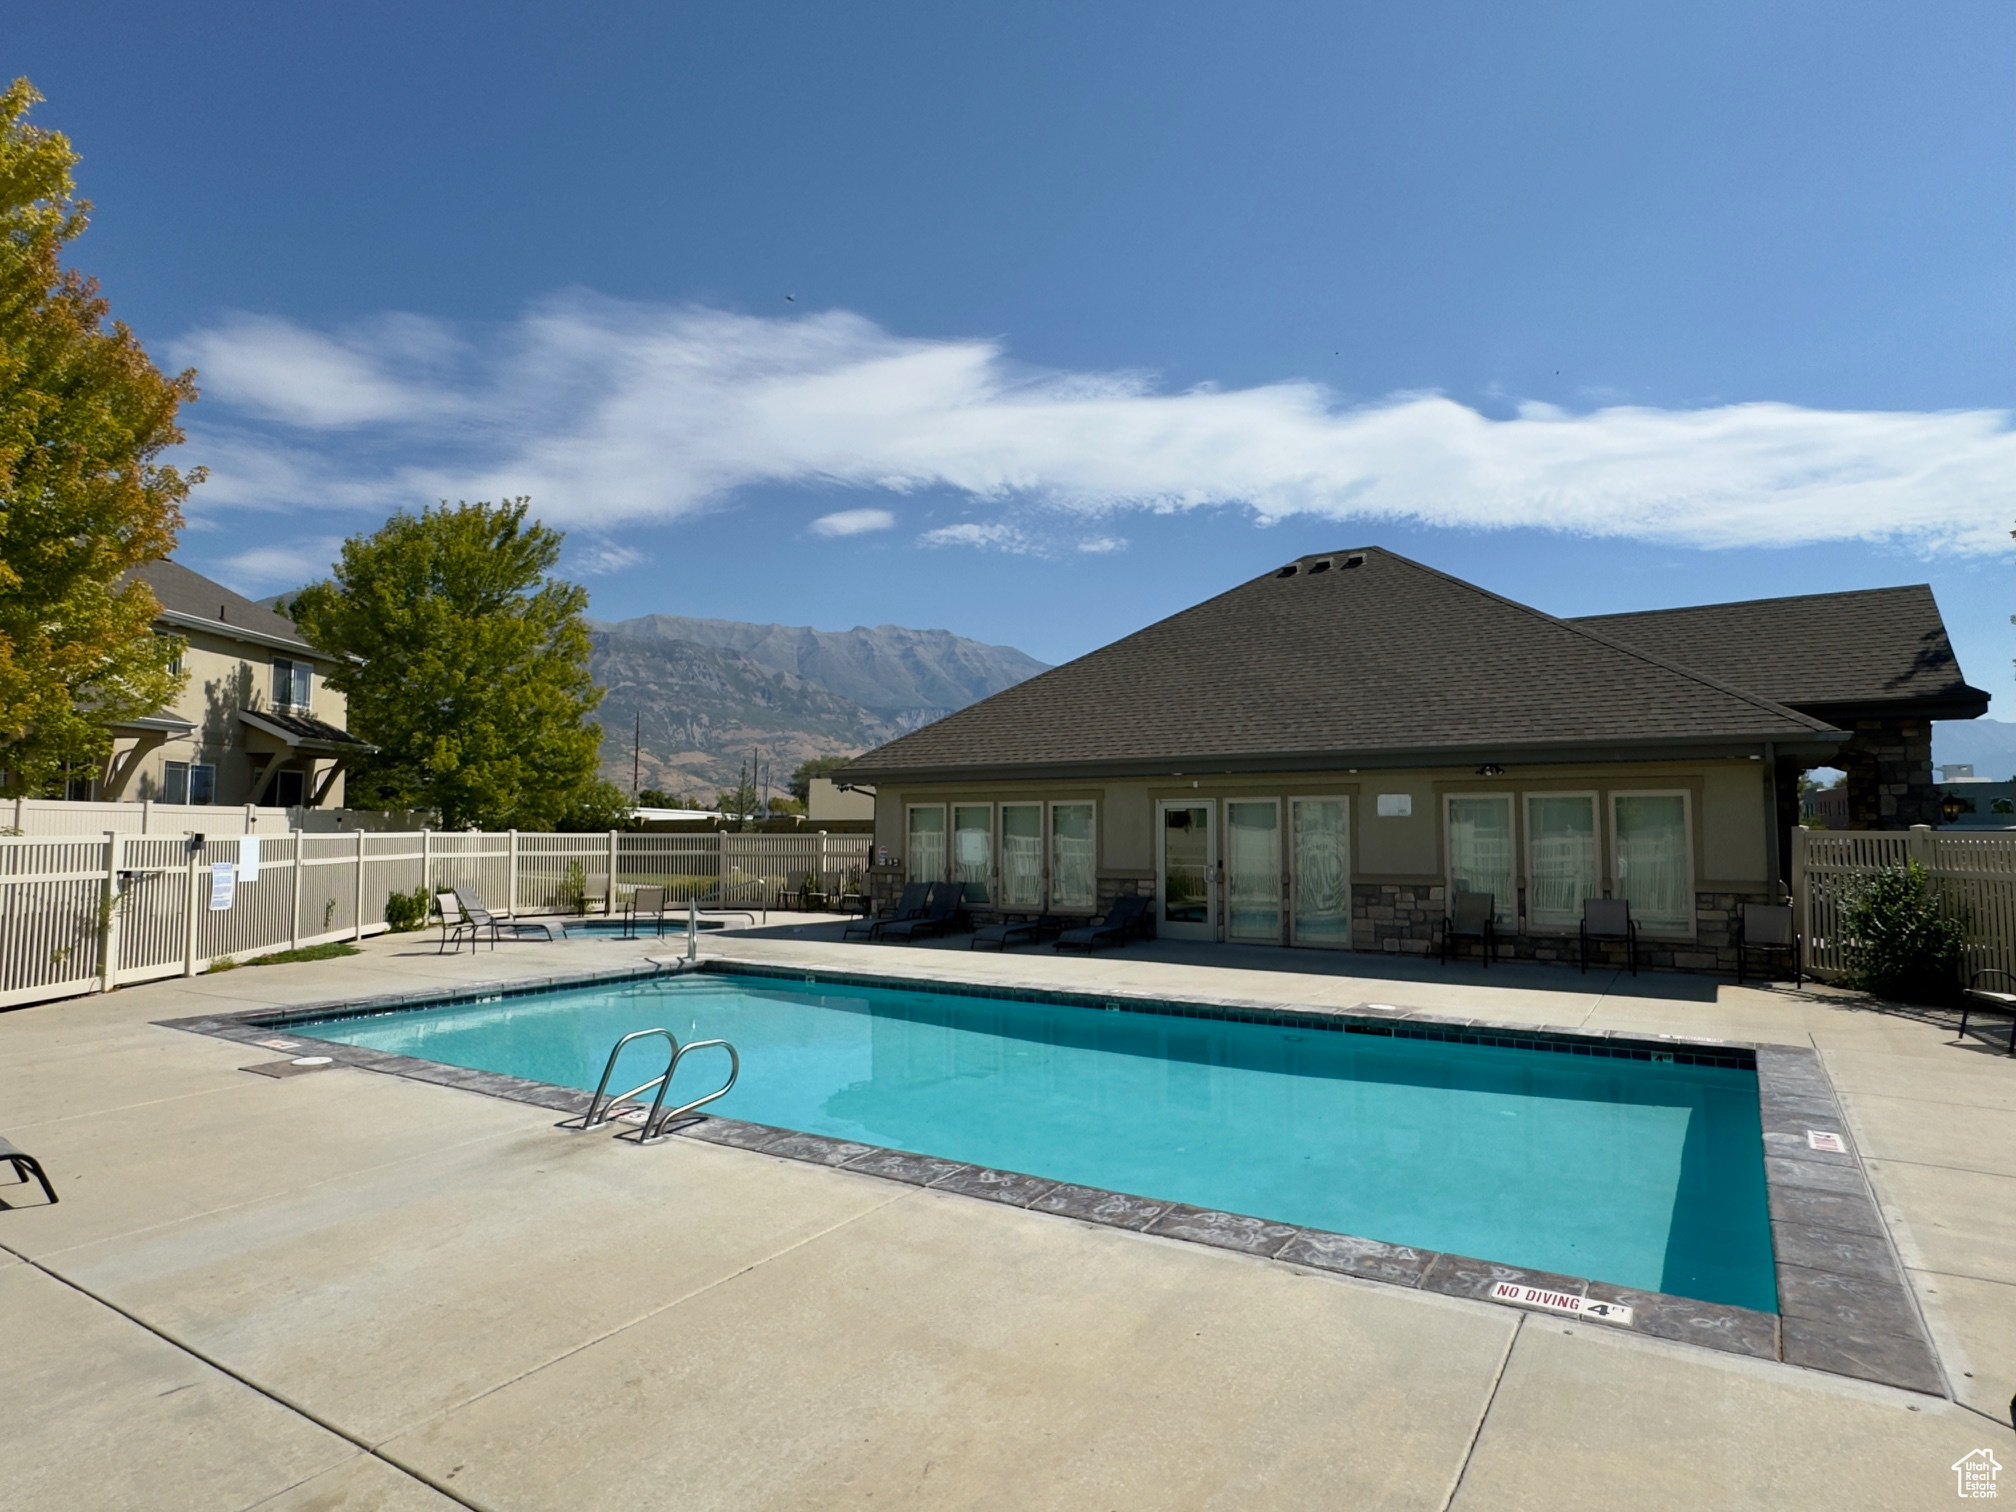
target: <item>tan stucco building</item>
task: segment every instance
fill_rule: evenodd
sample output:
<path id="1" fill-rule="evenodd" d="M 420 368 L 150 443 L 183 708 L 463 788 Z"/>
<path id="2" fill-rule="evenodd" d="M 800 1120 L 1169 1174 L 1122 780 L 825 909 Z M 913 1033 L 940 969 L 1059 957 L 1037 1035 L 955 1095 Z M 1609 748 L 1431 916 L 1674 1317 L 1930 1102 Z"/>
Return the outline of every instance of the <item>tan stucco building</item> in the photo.
<path id="1" fill-rule="evenodd" d="M 1799 771 L 1841 765 L 1893 824 L 1917 819 L 1919 787 L 1929 787 L 1929 719 L 1978 716 L 1987 697 L 1963 683 L 1929 591 L 1908 588 L 1678 611 L 1698 662 L 1717 656 L 1756 668 L 1743 683 L 1643 648 L 1676 630 L 1656 615 L 1577 623 L 1549 616 L 1378 548 L 1306 557 L 862 756 L 836 777 L 876 788 L 877 883 L 884 897 L 903 882 L 958 878 L 996 911 L 1094 915 L 1122 894 L 1152 895 L 1158 935 L 1215 941 L 1424 953 L 1456 892 L 1490 893 L 1502 950 L 1534 959 L 1572 956 L 1587 898 L 1628 900 L 1649 963 L 1704 970 L 1734 967 L 1734 923 L 1742 903 L 1782 900 Z M 1798 706 L 1801 677 L 1825 698 L 1817 712 Z"/>
<path id="2" fill-rule="evenodd" d="M 72 794 L 101 800 L 331 808 L 343 806 L 345 768 L 367 746 L 345 732 L 345 699 L 325 683 L 333 659 L 308 644 L 284 617 L 176 563 L 163 560 L 138 569 L 162 605 L 155 632 L 181 639 L 187 683 L 175 703 L 144 718 L 115 726 L 113 750 L 89 792 Z"/>

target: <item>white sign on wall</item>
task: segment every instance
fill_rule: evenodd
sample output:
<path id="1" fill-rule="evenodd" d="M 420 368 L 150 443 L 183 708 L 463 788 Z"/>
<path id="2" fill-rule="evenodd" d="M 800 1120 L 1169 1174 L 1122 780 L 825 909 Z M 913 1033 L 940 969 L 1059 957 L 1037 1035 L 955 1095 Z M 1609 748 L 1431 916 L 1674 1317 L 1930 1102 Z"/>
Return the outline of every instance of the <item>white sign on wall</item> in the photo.
<path id="1" fill-rule="evenodd" d="M 1411 794 L 1377 794 L 1377 814 L 1381 817 L 1411 817 L 1412 807 Z"/>
<path id="2" fill-rule="evenodd" d="M 261 840 L 257 835 L 247 835 L 240 839 L 237 867 L 238 881 L 247 884 L 255 883 L 259 878 L 261 859 Z"/>
<path id="3" fill-rule="evenodd" d="M 235 862 L 227 861 L 213 862 L 210 869 L 211 879 L 209 902 L 209 911 L 227 911 L 232 908 L 235 896 L 237 866 Z"/>

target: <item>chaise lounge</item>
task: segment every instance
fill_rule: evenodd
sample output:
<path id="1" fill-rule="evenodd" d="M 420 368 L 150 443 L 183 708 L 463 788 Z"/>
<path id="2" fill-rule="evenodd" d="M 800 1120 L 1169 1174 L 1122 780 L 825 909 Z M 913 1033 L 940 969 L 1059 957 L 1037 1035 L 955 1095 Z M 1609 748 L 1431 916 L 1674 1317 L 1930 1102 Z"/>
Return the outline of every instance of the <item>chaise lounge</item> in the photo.
<path id="1" fill-rule="evenodd" d="M 1065 930 L 1053 944 L 1053 949 L 1082 948 L 1089 955 L 1101 942 L 1119 944 L 1132 937 L 1149 938 L 1150 930 L 1148 907 L 1152 900 L 1144 895 L 1119 897 L 1104 918 L 1082 927 Z"/>

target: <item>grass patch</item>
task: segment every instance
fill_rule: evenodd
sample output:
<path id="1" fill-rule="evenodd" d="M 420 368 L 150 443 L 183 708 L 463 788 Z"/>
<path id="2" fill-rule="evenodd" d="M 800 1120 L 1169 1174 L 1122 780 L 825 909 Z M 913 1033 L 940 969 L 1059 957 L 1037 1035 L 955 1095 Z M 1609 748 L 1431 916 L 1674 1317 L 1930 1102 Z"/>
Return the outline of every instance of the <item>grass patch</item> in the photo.
<path id="1" fill-rule="evenodd" d="M 335 941 L 261 956 L 247 961 L 238 961 L 228 956 L 219 958 L 210 965 L 205 975 L 247 967 L 320 961 L 361 954 L 359 948 L 353 943 L 346 941 Z"/>

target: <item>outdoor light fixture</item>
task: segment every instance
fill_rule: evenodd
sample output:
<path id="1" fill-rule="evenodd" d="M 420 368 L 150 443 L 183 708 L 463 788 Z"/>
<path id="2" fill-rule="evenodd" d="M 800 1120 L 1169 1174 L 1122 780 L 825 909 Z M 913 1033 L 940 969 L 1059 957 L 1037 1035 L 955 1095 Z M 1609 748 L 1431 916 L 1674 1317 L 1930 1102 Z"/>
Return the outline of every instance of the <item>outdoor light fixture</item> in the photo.
<path id="1" fill-rule="evenodd" d="M 1956 822 L 1961 815 L 1975 811 L 1973 802 L 1954 794 L 1948 794 L 1942 798 L 1939 807 L 1944 820 L 1950 824 Z"/>
<path id="2" fill-rule="evenodd" d="M 1486 763 L 1476 768 L 1476 774 L 1481 777 L 1496 777 L 1504 775 L 1506 769 L 1501 765 L 1494 763 Z"/>

